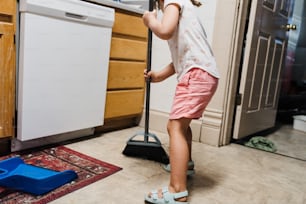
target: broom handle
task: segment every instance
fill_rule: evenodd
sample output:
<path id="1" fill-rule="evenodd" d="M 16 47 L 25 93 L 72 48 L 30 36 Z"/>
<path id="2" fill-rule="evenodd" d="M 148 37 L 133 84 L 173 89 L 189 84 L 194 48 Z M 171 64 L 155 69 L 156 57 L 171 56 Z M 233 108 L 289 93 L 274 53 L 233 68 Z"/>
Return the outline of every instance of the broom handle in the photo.
<path id="1" fill-rule="evenodd" d="M 150 98 L 151 80 L 148 78 L 147 77 L 146 84 L 146 93 L 145 112 L 145 134 L 144 141 L 147 143 L 149 139 L 149 124 Z M 151 65 L 152 47 L 152 32 L 149 28 L 148 31 L 148 39 L 147 58 L 147 72 L 151 71 Z M 149 11 L 152 11 L 153 9 L 154 0 L 149 0 Z"/>

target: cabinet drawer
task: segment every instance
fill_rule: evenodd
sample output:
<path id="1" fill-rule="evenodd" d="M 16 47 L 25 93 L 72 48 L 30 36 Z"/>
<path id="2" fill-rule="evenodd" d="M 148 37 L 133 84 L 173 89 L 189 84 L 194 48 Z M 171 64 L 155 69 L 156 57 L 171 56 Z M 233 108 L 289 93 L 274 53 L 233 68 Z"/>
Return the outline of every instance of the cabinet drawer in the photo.
<path id="1" fill-rule="evenodd" d="M 3 16 L 5 20 L 6 18 L 5 22 L 7 21 L 7 17 L 12 18 L 13 18 L 13 14 L 14 16 L 16 12 L 16 0 L 2 0 L 0 4 L 1 4 L 0 11 L 0 20 Z"/>
<path id="2" fill-rule="evenodd" d="M 115 33 L 133 36 L 144 38 L 147 38 L 147 29 L 144 25 L 143 22 L 142 17 L 139 16 L 135 16 L 127 14 L 116 12 L 115 15 L 115 20 L 113 28 L 113 33 Z"/>
<path id="3" fill-rule="evenodd" d="M 145 81 L 143 75 L 143 71 L 146 67 L 146 64 L 143 62 L 121 61 L 110 60 L 109 65 L 108 81 L 107 88 L 110 89 L 121 89 L 138 88 L 142 88 L 144 87 L 144 83 Z"/>
<path id="4" fill-rule="evenodd" d="M 4 0 L 6 1 L 1 1 L 0 14 L 0 35 L 7 34 L 15 34 L 15 21 L 16 5 L 16 1 L 14 0 Z M 2 5 L 3 4 L 5 5 Z"/>
<path id="5" fill-rule="evenodd" d="M 135 90 L 113 91 L 108 91 L 107 94 L 106 98 L 106 102 L 105 119 L 118 117 L 141 114 L 143 109 L 144 95 L 144 89 L 139 89 Z"/>
<path id="6" fill-rule="evenodd" d="M 146 60 L 147 52 L 147 42 L 143 41 L 139 41 L 114 37 L 112 37 L 111 43 L 110 58 L 117 59 L 136 60 L 140 61 L 144 61 Z"/>

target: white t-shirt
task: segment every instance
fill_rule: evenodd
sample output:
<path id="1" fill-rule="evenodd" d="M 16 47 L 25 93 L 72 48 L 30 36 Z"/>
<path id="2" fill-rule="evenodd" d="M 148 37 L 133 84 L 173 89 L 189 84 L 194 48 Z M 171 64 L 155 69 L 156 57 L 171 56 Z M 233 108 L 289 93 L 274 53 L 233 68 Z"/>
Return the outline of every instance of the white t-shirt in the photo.
<path id="1" fill-rule="evenodd" d="M 174 65 L 178 80 L 180 80 L 182 76 L 192 68 L 200 68 L 204 70 L 213 76 L 219 78 L 219 73 L 217 69 L 215 59 L 213 53 L 207 40 L 207 37 L 204 28 L 201 24 L 196 14 L 196 7 L 192 4 L 190 0 L 164 0 L 164 7 L 172 3 L 176 4 L 180 6 L 180 16 L 178 25 L 172 37 L 168 41 L 169 47 L 171 52 L 172 60 Z"/>

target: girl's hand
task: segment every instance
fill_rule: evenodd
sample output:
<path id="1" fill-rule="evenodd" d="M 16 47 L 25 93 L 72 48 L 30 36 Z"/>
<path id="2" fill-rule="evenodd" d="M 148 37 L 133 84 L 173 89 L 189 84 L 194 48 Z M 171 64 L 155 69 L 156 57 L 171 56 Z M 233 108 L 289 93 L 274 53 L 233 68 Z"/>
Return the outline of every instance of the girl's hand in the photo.
<path id="1" fill-rule="evenodd" d="M 175 74 L 175 70 L 172 62 L 169 64 L 161 70 L 159 71 L 149 71 L 149 73 L 147 69 L 144 70 L 144 77 L 146 80 L 147 81 L 156 82 L 160 82 L 166 79 L 174 74 Z"/>
<path id="2" fill-rule="evenodd" d="M 161 80 L 158 80 L 158 77 L 156 72 L 152 71 L 150 71 L 148 72 L 146 68 L 144 71 L 144 77 L 146 81 L 154 82 L 158 82 Z"/>
<path id="3" fill-rule="evenodd" d="M 142 18 L 143 18 L 143 20 L 144 24 L 148 27 L 150 27 L 149 25 L 152 20 L 156 20 L 157 18 L 157 12 L 154 8 L 154 10 L 150 12 L 151 11 L 145 11 Z"/>

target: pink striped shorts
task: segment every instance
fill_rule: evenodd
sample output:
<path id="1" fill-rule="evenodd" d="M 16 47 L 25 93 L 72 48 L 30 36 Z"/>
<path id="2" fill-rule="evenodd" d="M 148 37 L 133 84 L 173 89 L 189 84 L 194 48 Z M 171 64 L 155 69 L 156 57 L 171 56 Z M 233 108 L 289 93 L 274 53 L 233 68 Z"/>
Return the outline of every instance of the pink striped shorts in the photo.
<path id="1" fill-rule="evenodd" d="M 199 68 L 193 68 L 187 72 L 177 84 L 174 98 L 172 108 L 170 114 L 170 119 L 189 118 L 193 119 L 197 119 L 201 117 L 205 109 L 212 97 L 216 90 L 218 83 L 218 78 L 214 77 L 205 71 Z"/>

